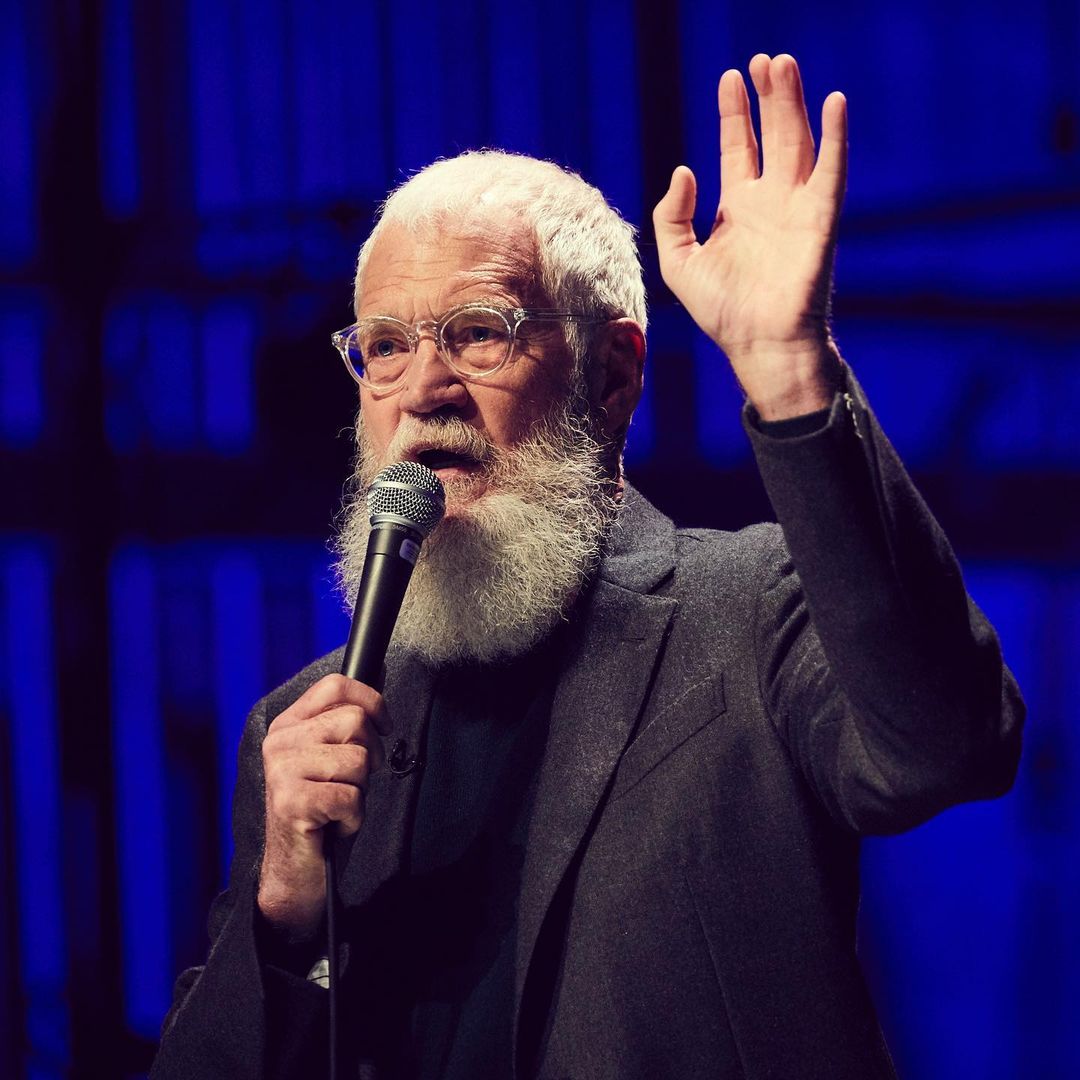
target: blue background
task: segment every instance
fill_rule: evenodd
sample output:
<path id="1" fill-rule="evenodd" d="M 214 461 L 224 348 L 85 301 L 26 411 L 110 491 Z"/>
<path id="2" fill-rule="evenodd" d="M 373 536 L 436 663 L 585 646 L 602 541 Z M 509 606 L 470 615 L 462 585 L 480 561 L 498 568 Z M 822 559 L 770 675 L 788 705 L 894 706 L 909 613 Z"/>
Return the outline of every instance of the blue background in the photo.
<path id="1" fill-rule="evenodd" d="M 344 637 L 345 623 L 332 592 L 325 544 L 349 461 L 354 391 L 327 338 L 349 320 L 349 271 L 378 199 L 413 168 L 468 146 L 497 145 L 553 158 L 579 170 L 640 226 L 653 310 L 647 397 L 630 436 L 630 476 L 681 523 L 736 526 L 769 514 L 738 423 L 738 393 L 722 359 L 673 304 L 657 275 L 648 213 L 680 160 L 696 168 L 707 212 L 716 195 L 715 80 L 757 51 L 792 51 L 800 60 L 813 116 L 828 90 L 850 97 L 852 158 L 837 272 L 836 337 L 960 554 L 972 594 L 994 619 L 1032 710 L 1019 781 L 1006 800 L 954 809 L 910 835 L 866 844 L 861 948 L 902 1077 L 1062 1077 L 1080 1075 L 1080 865 L 1076 844 L 1080 781 L 1080 514 L 1080 14 L 1074 0 L 837 3 L 559 0 L 539 4 L 250 0 L 141 4 L 131 0 L 4 2 L 0 28 L 0 930 L 0 1074 L 13 1077 L 136 1076 L 145 1071 L 176 972 L 205 955 L 204 915 L 228 863 L 227 815 L 238 735 L 248 706 L 269 687 Z"/>

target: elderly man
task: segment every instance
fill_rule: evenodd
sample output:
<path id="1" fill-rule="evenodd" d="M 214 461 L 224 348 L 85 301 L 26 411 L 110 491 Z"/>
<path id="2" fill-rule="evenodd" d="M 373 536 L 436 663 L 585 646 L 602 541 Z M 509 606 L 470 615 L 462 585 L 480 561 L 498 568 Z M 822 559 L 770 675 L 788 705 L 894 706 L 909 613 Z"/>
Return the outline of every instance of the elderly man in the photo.
<path id="1" fill-rule="evenodd" d="M 322 829 L 338 828 L 345 943 L 341 1011 L 347 1075 L 433 1077 L 886 1077 L 894 1074 L 855 956 L 859 835 L 905 830 L 954 802 L 1004 793 L 1016 770 L 1022 707 L 990 626 L 967 598 L 950 548 L 911 485 L 830 338 L 827 315 L 834 242 L 845 177 L 846 111 L 841 94 L 826 99 L 816 160 L 795 61 L 758 55 L 749 66 L 761 108 L 762 164 L 742 76 L 729 70 L 720 81 L 722 199 L 708 240 L 694 238 L 695 177 L 681 166 L 653 215 L 664 278 L 693 318 L 726 353 L 746 394 L 745 424 L 780 523 L 729 534 L 676 529 L 624 481 L 620 454 L 641 387 L 647 315 L 632 231 L 582 179 L 543 162 L 490 151 L 433 164 L 392 193 L 358 259 L 355 325 L 335 338 L 360 388 L 358 488 L 394 460 L 421 460 L 437 472 L 448 491 L 448 513 L 426 545 L 395 631 L 382 692 L 339 675 L 341 652 L 319 660 L 255 706 L 241 748 L 231 883 L 211 915 L 213 947 L 205 967 L 180 977 L 155 1076 L 318 1076 L 323 1068 L 327 993 L 309 973 L 321 953 Z M 366 515 L 354 504 L 338 538 L 344 590 L 355 591 L 365 551 Z"/>

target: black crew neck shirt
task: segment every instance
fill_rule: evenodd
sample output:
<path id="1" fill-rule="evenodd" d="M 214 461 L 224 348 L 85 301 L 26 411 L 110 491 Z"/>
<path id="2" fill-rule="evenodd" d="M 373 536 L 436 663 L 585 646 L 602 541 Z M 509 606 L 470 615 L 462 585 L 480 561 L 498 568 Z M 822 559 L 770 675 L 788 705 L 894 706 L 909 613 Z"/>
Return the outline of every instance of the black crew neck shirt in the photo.
<path id="1" fill-rule="evenodd" d="M 425 733 L 422 771 L 411 833 L 408 868 L 417 928 L 408 1056 L 415 1080 L 471 1080 L 512 1075 L 513 982 L 518 900 L 526 839 L 537 776 L 546 743 L 557 670 L 558 640 L 554 639 L 522 658 L 503 664 L 449 668 L 439 674 Z"/>

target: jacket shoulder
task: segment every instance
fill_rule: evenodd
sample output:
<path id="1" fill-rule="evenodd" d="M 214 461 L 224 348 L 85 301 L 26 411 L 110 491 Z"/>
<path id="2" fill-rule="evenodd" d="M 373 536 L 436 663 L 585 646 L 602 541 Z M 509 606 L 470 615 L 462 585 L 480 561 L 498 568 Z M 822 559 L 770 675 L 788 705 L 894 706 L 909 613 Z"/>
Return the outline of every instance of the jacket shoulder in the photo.
<path id="1" fill-rule="evenodd" d="M 733 531 L 698 528 L 679 528 L 675 530 L 675 571 L 673 589 L 683 599 L 691 599 L 704 589 L 709 596 L 715 596 L 717 591 L 745 596 L 766 580 L 785 570 L 790 561 L 781 527 L 774 523 L 759 523 Z"/>

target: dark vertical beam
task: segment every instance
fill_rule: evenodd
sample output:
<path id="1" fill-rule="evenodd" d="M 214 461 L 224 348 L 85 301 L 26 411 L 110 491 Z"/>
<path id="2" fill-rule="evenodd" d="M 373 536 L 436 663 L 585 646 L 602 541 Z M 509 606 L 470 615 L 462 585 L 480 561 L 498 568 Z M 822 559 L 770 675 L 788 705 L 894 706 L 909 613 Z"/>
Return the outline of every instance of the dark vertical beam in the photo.
<path id="1" fill-rule="evenodd" d="M 676 301 L 661 279 L 651 218 L 652 208 L 666 190 L 675 165 L 686 162 L 685 123 L 681 61 L 680 8 L 677 0 L 661 5 L 645 0 L 635 0 L 642 133 L 641 137 L 643 192 L 641 253 L 650 308 L 659 328 L 667 308 L 669 326 Z M 689 460 L 697 455 L 696 431 L 686 420 L 695 397 L 694 369 L 688 348 L 664 351 L 664 342 L 690 340 L 689 335 L 656 333 L 649 355 L 646 377 L 652 388 L 656 437 L 655 457 L 661 461 Z M 680 312 L 675 317 L 689 318 Z"/>
<path id="2" fill-rule="evenodd" d="M 647 288 L 651 307 L 667 306 L 675 302 L 660 277 L 651 217 L 653 207 L 667 189 L 674 166 L 686 162 L 685 125 L 679 20 L 680 12 L 677 0 L 661 5 L 645 0 L 636 0 L 635 11 L 639 82 L 641 129 L 641 168 L 643 201 L 640 217 L 642 228 L 640 244 Z"/>
<path id="3" fill-rule="evenodd" d="M 52 401 L 64 401 L 64 424 L 51 426 L 49 436 L 72 469 L 56 494 L 68 507 L 57 543 L 56 615 L 62 783 L 67 837 L 96 843 L 96 860 L 83 853 L 82 864 L 99 867 L 96 880 L 70 884 L 66 913 L 70 958 L 69 1000 L 71 1007 L 73 1076 L 114 1074 L 122 1032 L 120 986 L 116 959 L 119 951 L 110 720 L 107 579 L 109 557 L 114 541 L 112 468 L 104 430 L 104 396 L 101 349 L 103 318 L 118 255 L 102 206 L 99 176 L 100 39 L 103 0 L 86 0 L 77 6 L 53 0 L 51 22 L 59 51 L 57 100 L 43 143 L 40 201 L 42 275 L 65 325 L 59 338 L 64 364 L 51 390 Z"/>
<path id="4" fill-rule="evenodd" d="M 641 111 L 642 176 L 645 204 L 642 208 L 641 220 L 649 223 L 653 206 L 666 189 L 675 165 L 685 162 L 683 99 L 679 5 L 676 0 L 659 5 L 648 0 L 635 0 L 635 13 Z M 652 244 L 651 228 L 647 228 L 644 243 Z"/>

